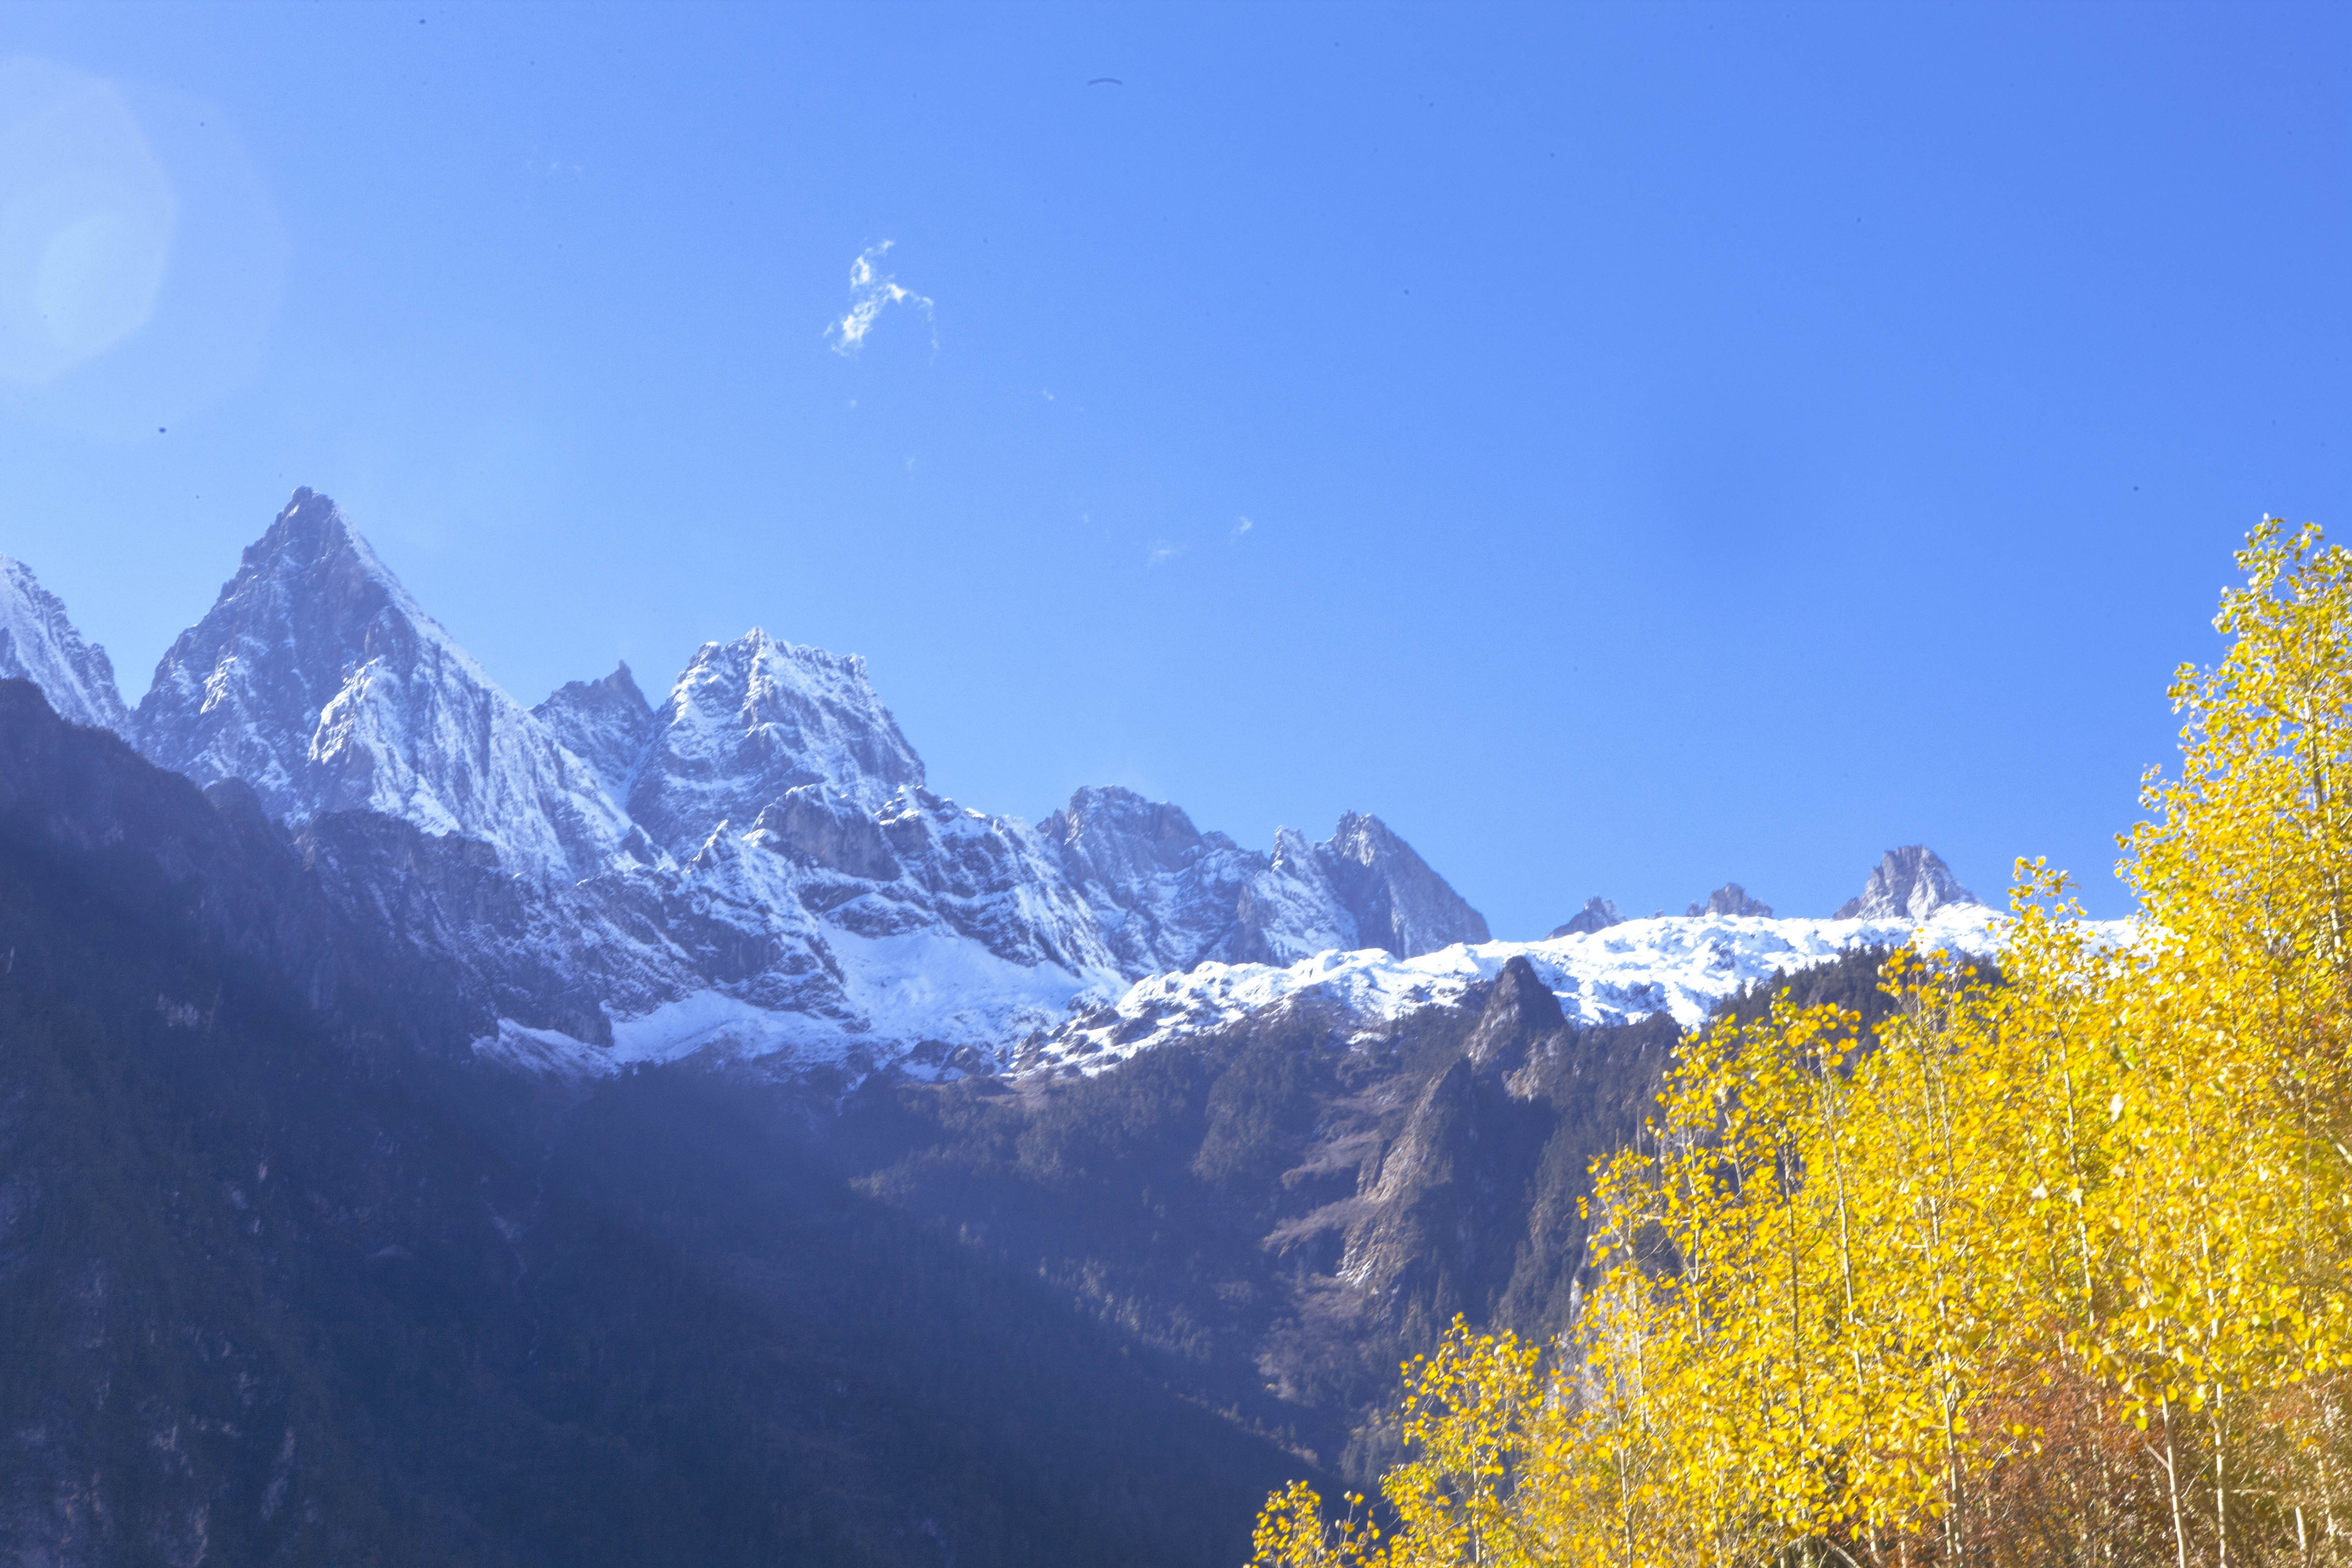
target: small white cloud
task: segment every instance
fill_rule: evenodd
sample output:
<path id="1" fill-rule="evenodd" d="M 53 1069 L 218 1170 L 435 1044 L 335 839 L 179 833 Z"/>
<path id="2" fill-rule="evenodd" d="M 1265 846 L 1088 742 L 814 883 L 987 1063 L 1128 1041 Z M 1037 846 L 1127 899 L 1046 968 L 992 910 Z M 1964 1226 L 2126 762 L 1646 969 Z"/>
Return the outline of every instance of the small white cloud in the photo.
<path id="1" fill-rule="evenodd" d="M 1146 564 L 1150 567 L 1160 566 L 1182 552 L 1181 546 L 1171 546 L 1163 540 L 1155 542 L 1147 554 Z"/>
<path id="2" fill-rule="evenodd" d="M 1237 540 L 1253 530 L 1255 526 L 1254 520 L 1245 514 L 1238 515 L 1230 535 L 1231 539 Z"/>
<path id="3" fill-rule="evenodd" d="M 1048 389 L 1041 389 L 1041 395 L 1048 401 L 1055 401 L 1055 395 Z"/>
<path id="4" fill-rule="evenodd" d="M 861 253 L 853 262 L 850 271 L 852 303 L 845 316 L 826 328 L 825 335 L 835 353 L 854 358 L 887 306 L 908 303 L 919 309 L 928 321 L 933 321 L 933 300 L 903 288 L 876 266 L 896 242 L 885 241 Z M 938 347 L 935 330 L 932 346 Z"/>

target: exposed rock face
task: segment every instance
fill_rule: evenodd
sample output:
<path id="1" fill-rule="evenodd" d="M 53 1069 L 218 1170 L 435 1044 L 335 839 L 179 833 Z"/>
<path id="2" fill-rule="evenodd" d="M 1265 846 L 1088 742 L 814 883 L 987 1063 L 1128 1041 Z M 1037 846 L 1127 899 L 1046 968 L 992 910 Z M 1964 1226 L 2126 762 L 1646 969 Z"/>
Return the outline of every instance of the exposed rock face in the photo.
<path id="1" fill-rule="evenodd" d="M 1462 942 L 1488 940 L 1485 921 L 1378 818 L 1351 813 L 1342 818 L 1332 838 L 1316 845 L 1293 829 L 1278 829 L 1271 855 L 1243 849 L 1223 833 L 1201 833 L 1181 809 L 1117 787 L 1082 789 L 1040 826 L 1070 881 L 1087 899 L 1121 967 L 1134 974 L 1188 970 L 1203 962 L 1290 963 L 1319 952 L 1371 947 L 1405 958 Z"/>
<path id="2" fill-rule="evenodd" d="M 1327 951 L 1354 951 L 1365 945 L 1356 917 L 1331 881 L 1324 846 L 1311 844 L 1303 833 L 1285 826 L 1277 829 L 1271 856 L 1244 887 L 1237 908 L 1242 935 L 1234 945 L 1237 959 L 1286 965 Z"/>
<path id="3" fill-rule="evenodd" d="M 176 640 L 136 714 L 123 714 L 103 660 L 20 567 L 0 572 L 0 649 L 78 717 L 120 726 L 151 760 L 207 785 L 236 781 L 252 818 L 289 834 L 324 892 L 369 939 L 448 976 L 497 1033 L 477 1047 L 583 1072 L 690 1054 L 875 1067 L 919 1049 L 977 1050 L 999 1065 L 1142 977 L 1223 963 L 1288 965 L 1335 951 L 1410 957 L 1488 938 L 1486 921 L 1378 818 L 1350 812 L 1322 844 L 1284 828 L 1267 854 L 1197 828 L 1179 808 L 1117 789 L 1082 789 L 1040 829 L 972 811 L 924 788 L 924 765 L 870 684 L 864 661 L 750 634 L 702 647 L 656 709 L 624 664 L 601 679 L 570 682 L 529 711 L 513 702 L 400 585 L 331 500 L 301 489 L 255 543 L 205 618 Z"/>
<path id="4" fill-rule="evenodd" d="M 705 644 L 678 679 L 656 719 L 653 739 L 629 792 L 628 813 L 656 842 L 675 856 L 687 857 L 722 821 L 749 824 L 763 807 L 802 785 L 821 785 L 869 812 L 879 810 L 901 787 L 923 784 L 924 768 L 874 689 L 862 658 L 776 641 L 756 628 L 735 642 Z"/>
<path id="5" fill-rule="evenodd" d="M 1750 897 L 1738 883 L 1728 882 L 1709 894 L 1704 902 L 1693 902 L 1686 910 L 1686 918 L 1713 915 L 1771 919 L 1773 911 L 1769 905 Z"/>
<path id="6" fill-rule="evenodd" d="M 1460 942 L 1484 942 L 1492 939 L 1485 919 L 1470 906 L 1406 844 L 1376 817 L 1350 811 L 1342 816 L 1332 839 L 1317 847 L 1317 855 L 1336 893 L 1358 925 L 1358 946 L 1381 948 L 1399 957 L 1413 956 Z"/>
<path id="7" fill-rule="evenodd" d="M 1489 993 L 1476 1025 L 1465 1044 L 1465 1054 L 1475 1068 L 1502 1074 L 1516 1073 L 1528 1065 L 1530 1053 L 1538 1042 L 1568 1026 L 1559 1002 L 1523 956 L 1507 961 Z"/>
<path id="8" fill-rule="evenodd" d="M 599 680 L 569 682 L 530 710 L 554 738 L 592 767 L 609 801 L 625 803 L 640 761 L 655 729 L 655 712 L 636 685 L 626 663 L 620 663 L 614 673 Z"/>
<path id="9" fill-rule="evenodd" d="M 1368 1173 L 1350 1208 L 1345 1249 L 1334 1274 L 1410 1343 L 1426 1342 L 1459 1310 L 1482 1318 L 1497 1313 L 1539 1331 L 1564 1326 L 1583 1248 L 1577 1200 L 1590 1190 L 1590 1161 L 1629 1142 L 1654 1092 L 1675 1031 L 1663 1019 L 1616 1030 L 1580 1031 L 1570 1026 L 1555 997 L 1524 957 L 1514 957 L 1492 983 L 1457 1058 L 1423 1081 L 1403 1125 Z M 1344 1129 L 1345 1117 L 1326 1110 L 1326 1122 Z"/>
<path id="10" fill-rule="evenodd" d="M 1042 822 L 1036 830 L 1071 884 L 1092 907 L 1106 942 L 1124 972 L 1137 973 L 1189 969 L 1205 959 L 1230 960 L 1244 948 L 1243 906 L 1250 882 L 1269 865 L 1266 856 L 1242 849 L 1223 833 L 1201 832 L 1182 809 L 1116 785 L 1077 789 L 1067 804 Z"/>
<path id="11" fill-rule="evenodd" d="M 782 854 L 863 880 L 889 881 L 900 877 L 901 869 L 876 816 L 822 785 L 803 785 L 789 791 L 777 802 L 762 808 L 751 825 L 751 834 Z"/>
<path id="12" fill-rule="evenodd" d="M 0 556 L 0 679 L 26 679 L 39 688 L 54 712 L 72 722 L 127 732 L 129 713 L 120 696 L 111 665 L 102 647 L 83 638 L 71 623 L 62 602 L 41 586 L 28 567 L 11 558 Z"/>
<path id="13" fill-rule="evenodd" d="M 402 817 L 434 834 L 457 833 L 491 844 L 509 869 L 558 880 L 595 874 L 620 853 L 629 825 L 602 791 L 593 771 L 502 690 L 402 588 L 329 499 L 300 489 L 224 587 L 213 609 L 167 652 L 131 723 L 136 742 L 150 758 L 202 784 L 233 776 L 250 784 L 271 816 L 299 821 L 324 812 L 365 809 Z"/>
<path id="14" fill-rule="evenodd" d="M 1612 900 L 1595 895 L 1588 900 L 1582 910 L 1569 921 L 1547 933 L 1547 940 L 1597 931 L 1623 922 L 1625 918 Z"/>
<path id="15" fill-rule="evenodd" d="M 1872 872 L 1860 896 L 1841 906 L 1832 918 L 1874 921 L 1922 920 L 1939 910 L 1957 905 L 1980 905 L 1982 901 L 1958 882 L 1947 865 L 1927 846 L 1914 845 L 1888 850 Z"/>

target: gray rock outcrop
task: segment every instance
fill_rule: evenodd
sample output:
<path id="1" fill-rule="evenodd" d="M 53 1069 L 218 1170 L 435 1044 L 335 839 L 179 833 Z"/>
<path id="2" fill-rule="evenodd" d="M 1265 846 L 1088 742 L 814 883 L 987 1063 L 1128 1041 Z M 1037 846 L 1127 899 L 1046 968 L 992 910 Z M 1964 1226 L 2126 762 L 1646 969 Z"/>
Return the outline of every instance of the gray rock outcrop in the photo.
<path id="1" fill-rule="evenodd" d="M 1589 934 L 1622 923 L 1625 919 L 1612 900 L 1596 895 L 1587 900 L 1582 910 L 1569 921 L 1547 933 L 1547 940 L 1579 934 Z"/>
<path id="2" fill-rule="evenodd" d="M 1343 815 L 1331 839 L 1316 847 L 1316 854 L 1341 902 L 1357 922 L 1359 946 L 1381 948 L 1402 958 L 1462 942 L 1477 943 L 1492 940 L 1486 921 L 1412 849 L 1377 817 L 1351 811 Z"/>
<path id="3" fill-rule="evenodd" d="M 25 678 L 39 688 L 54 712 L 72 722 L 127 732 L 129 713 L 120 695 L 110 662 L 101 646 L 86 640 L 73 626 L 61 601 L 40 585 L 28 567 L 11 558 L 0 556 L 0 679 Z"/>
<path id="4" fill-rule="evenodd" d="M 655 710 L 639 689 L 626 663 L 622 661 L 612 674 L 598 680 L 569 682 L 530 710 L 551 735 L 593 768 L 609 800 L 625 804 L 655 727 Z"/>
<path id="5" fill-rule="evenodd" d="M 1939 857 L 1922 844 L 1889 849 L 1869 877 L 1861 894 L 1839 907 L 1832 919 L 1921 920 L 1940 909 L 1954 905 L 1978 905 L 1983 902 L 1961 884 Z"/>
<path id="6" fill-rule="evenodd" d="M 1770 906 L 1748 895 L 1745 889 L 1736 882 L 1728 882 L 1709 894 L 1704 902 L 1694 902 L 1686 909 L 1686 917 L 1716 915 L 1764 918 L 1772 918 L 1773 911 Z"/>
<path id="7" fill-rule="evenodd" d="M 298 822 L 325 812 L 365 809 L 402 817 L 434 834 L 458 833 L 491 844 L 509 870 L 560 879 L 592 875 L 612 862 L 630 829 L 591 769 L 503 691 L 392 576 L 329 498 L 299 489 L 200 622 L 182 634 L 159 663 L 152 686 L 131 720 L 132 740 L 152 761 L 201 783 L 243 778 L 271 816 Z"/>
<path id="8" fill-rule="evenodd" d="M 1278 829 L 1271 854 L 1242 848 L 1223 833 L 1201 832 L 1180 808 L 1117 786 L 1082 788 L 1038 828 L 1070 881 L 1094 908 L 1107 942 L 1130 973 L 1192 969 L 1202 962 L 1290 963 L 1320 952 L 1377 947 L 1406 958 L 1461 942 L 1489 941 L 1486 921 L 1379 818 L 1349 812 L 1328 841 L 1314 844 L 1292 828 Z"/>

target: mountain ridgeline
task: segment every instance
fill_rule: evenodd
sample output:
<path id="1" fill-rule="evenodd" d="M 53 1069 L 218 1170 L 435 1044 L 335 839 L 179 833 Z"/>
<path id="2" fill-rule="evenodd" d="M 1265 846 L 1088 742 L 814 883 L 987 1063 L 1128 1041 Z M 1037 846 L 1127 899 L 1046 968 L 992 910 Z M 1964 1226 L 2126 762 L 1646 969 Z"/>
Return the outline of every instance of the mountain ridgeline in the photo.
<path id="1" fill-rule="evenodd" d="M 1483 920 L 1377 818 L 1352 815 L 1321 845 L 1285 830 L 1270 855 L 1195 829 L 1181 810 L 1116 789 L 1084 789 L 1041 827 L 968 810 L 927 788 L 926 771 L 856 658 L 750 635 L 701 648 L 656 706 L 627 671 L 568 685 L 529 710 L 507 696 L 400 585 L 329 499 L 303 489 L 251 548 L 207 615 L 174 643 L 129 720 L 104 705 L 103 655 L 80 644 L 46 595 L 13 619 L 57 627 L 45 643 L 18 632 L 11 670 L 64 693 L 60 712 L 121 730 L 150 760 L 202 784 L 233 776 L 251 785 L 268 815 L 298 826 L 360 812 L 410 826 L 415 836 L 345 824 L 318 851 L 328 884 L 347 909 L 461 974 L 486 1037 L 506 1024 L 608 1048 L 620 1021 L 626 1048 L 597 1065 L 698 1052 L 837 1060 L 852 1076 L 925 1049 L 989 1051 L 1057 1021 L 1072 997 L 1208 960 L 1286 963 L 1333 948 L 1385 947 L 1401 958 L 1488 935 Z M 945 971 L 961 982 L 945 1006 L 910 1016 L 894 997 L 909 973 Z"/>
<path id="2" fill-rule="evenodd" d="M 425 615 L 327 499 L 299 490 L 128 710 L 105 658 L 21 565 L 1 563 L 0 726 L 0 1555 L 38 1563 L 1223 1563 L 1241 1561 L 1256 1500 L 1291 1475 L 1365 1480 L 1395 1454 L 1393 1371 L 1453 1318 L 1549 1334 L 1573 1320 L 1587 1275 L 1580 1203 L 1591 1162 L 1636 1138 L 1681 1031 L 1801 970 L 1809 997 L 1871 1006 L 1877 957 L 1921 924 L 1952 945 L 1981 939 L 1986 914 L 1928 851 L 1895 850 L 1838 921 L 1780 920 L 1733 883 L 1679 918 L 1627 919 L 1602 898 L 1543 942 L 1507 943 L 1379 818 L 1350 812 L 1321 843 L 1285 828 L 1262 853 L 1124 789 L 1085 788 L 1034 827 L 940 795 L 857 659 L 751 635 L 704 647 L 657 702 L 625 667 L 522 708 Z"/>

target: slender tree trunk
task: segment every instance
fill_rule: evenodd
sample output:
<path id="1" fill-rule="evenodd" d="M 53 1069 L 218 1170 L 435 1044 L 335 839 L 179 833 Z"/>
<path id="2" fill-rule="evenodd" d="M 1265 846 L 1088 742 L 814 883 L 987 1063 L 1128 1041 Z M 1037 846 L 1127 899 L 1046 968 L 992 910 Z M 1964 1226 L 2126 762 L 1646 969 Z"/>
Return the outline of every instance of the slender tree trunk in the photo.
<path id="1" fill-rule="evenodd" d="M 2168 1394 L 2159 1398 L 2159 1410 L 2162 1420 L 2164 1447 L 2159 1462 L 2165 1474 L 2173 1534 L 2179 1568 L 2188 1568 L 2187 1542 L 2176 1462 L 2177 1457 L 2172 1434 Z"/>
<path id="2" fill-rule="evenodd" d="M 2213 1463 L 2214 1498 L 2216 1509 L 2217 1549 L 2217 1568 L 2226 1568 L 2229 1561 L 2229 1536 L 2224 1465 L 2226 1449 L 2221 1408 L 2222 1396 L 2217 1385 L 2211 1406 L 2210 1426 L 2214 1447 Z"/>

